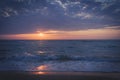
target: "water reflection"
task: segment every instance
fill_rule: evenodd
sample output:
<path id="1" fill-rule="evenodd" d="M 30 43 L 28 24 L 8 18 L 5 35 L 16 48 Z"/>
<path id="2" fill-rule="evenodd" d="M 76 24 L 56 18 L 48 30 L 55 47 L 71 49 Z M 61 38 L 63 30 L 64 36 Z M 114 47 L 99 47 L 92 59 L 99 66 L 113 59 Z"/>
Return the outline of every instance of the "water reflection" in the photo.
<path id="1" fill-rule="evenodd" d="M 42 75 L 43 74 L 47 74 L 47 72 L 44 72 L 48 70 L 48 66 L 46 65 L 41 65 L 36 68 L 37 72 L 34 72 L 34 74 L 38 74 Z"/>
<path id="2" fill-rule="evenodd" d="M 46 52 L 42 51 L 37 51 L 38 54 L 44 54 Z"/>
<path id="3" fill-rule="evenodd" d="M 37 71 L 31 73 L 37 75 L 42 75 L 47 74 L 47 72 Z"/>
<path id="4" fill-rule="evenodd" d="M 48 70 L 48 66 L 44 65 L 40 65 L 42 66 L 38 66 L 37 69 L 36 67 L 37 71 L 44 71 Z"/>
<path id="5" fill-rule="evenodd" d="M 44 72 L 38 71 L 40 72 L 36 72 L 36 74 L 46 74 L 46 72 Z"/>

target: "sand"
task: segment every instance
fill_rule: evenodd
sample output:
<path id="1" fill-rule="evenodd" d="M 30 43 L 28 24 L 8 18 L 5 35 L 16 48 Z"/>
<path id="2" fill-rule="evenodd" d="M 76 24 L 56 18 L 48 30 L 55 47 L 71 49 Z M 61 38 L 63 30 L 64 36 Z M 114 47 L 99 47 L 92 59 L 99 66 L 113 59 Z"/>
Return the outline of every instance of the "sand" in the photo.
<path id="1" fill-rule="evenodd" d="M 23 71 L 25 72 L 21 71 L 0 71 L 0 80 L 120 80 L 120 73 L 108 73 L 92 72 L 29 72 L 25 71 L 27 72 Z"/>

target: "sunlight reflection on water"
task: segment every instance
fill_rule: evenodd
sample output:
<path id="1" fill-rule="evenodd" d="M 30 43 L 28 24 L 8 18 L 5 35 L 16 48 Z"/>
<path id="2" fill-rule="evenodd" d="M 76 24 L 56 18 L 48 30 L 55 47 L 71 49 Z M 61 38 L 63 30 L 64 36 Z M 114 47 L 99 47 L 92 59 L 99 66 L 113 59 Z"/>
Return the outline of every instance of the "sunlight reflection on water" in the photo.
<path id="1" fill-rule="evenodd" d="M 38 54 L 44 54 L 46 52 L 42 51 L 37 51 Z"/>
<path id="2" fill-rule="evenodd" d="M 49 67 L 45 65 L 41 65 L 37 67 L 36 68 L 37 72 L 32 73 L 34 74 L 38 74 L 42 75 L 43 74 L 48 74 L 45 72 L 48 68 Z"/>
<path id="3" fill-rule="evenodd" d="M 43 71 L 48 70 L 48 67 L 45 65 L 40 65 L 42 66 L 38 66 L 36 69 L 39 71 Z"/>

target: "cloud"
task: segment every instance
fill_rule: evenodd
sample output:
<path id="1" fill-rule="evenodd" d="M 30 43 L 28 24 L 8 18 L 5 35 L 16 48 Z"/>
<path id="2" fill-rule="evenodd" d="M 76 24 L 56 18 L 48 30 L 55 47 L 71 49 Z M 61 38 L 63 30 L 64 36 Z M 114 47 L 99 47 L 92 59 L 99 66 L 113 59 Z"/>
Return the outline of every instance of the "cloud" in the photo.
<path id="1" fill-rule="evenodd" d="M 55 0 L 56 4 L 57 2 L 65 11 L 67 8 L 65 4 L 64 4 L 59 0 Z"/>
<path id="2" fill-rule="evenodd" d="M 5 17 L 9 17 L 11 15 L 7 12 L 4 12 L 3 15 Z"/>
<path id="3" fill-rule="evenodd" d="M 119 9 L 115 9 L 114 13 L 120 13 L 120 9 L 118 8 Z"/>
<path id="4" fill-rule="evenodd" d="M 77 18 L 80 17 L 83 19 L 87 19 L 92 18 L 92 15 L 88 13 L 80 12 L 82 13 L 73 14 L 75 15 L 71 16 L 76 18 L 77 16 Z"/>
<path id="5" fill-rule="evenodd" d="M 120 26 L 109 26 L 107 27 L 103 27 L 106 29 L 120 29 Z"/>
<path id="6" fill-rule="evenodd" d="M 120 9 L 119 11 L 120 5 L 119 6 L 120 2 L 119 0 L 110 0 L 113 2 L 103 2 L 96 0 L 0 0 L 0 34 L 7 34 L 26 33 L 30 33 L 34 32 L 38 29 L 47 30 L 64 30 L 69 31 L 74 30 L 93 29 L 106 27 L 103 25 L 114 26 L 120 26 Z M 105 1 L 107 0 L 102 0 Z"/>

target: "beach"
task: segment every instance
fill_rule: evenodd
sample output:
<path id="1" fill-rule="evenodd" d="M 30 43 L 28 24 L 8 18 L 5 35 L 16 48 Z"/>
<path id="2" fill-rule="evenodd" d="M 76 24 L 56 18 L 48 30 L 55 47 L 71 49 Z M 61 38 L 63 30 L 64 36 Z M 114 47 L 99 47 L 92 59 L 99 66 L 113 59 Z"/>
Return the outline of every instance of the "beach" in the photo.
<path id="1" fill-rule="evenodd" d="M 0 79 L 3 80 L 120 80 L 120 73 L 109 73 L 93 72 L 40 72 L 36 71 L 36 72 L 20 71 L 0 71 Z"/>

